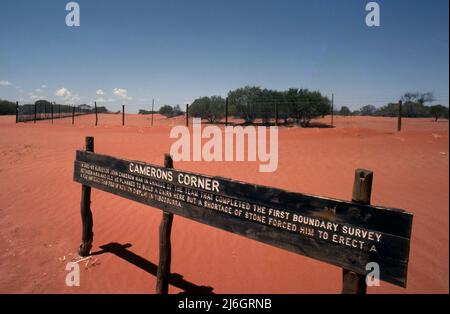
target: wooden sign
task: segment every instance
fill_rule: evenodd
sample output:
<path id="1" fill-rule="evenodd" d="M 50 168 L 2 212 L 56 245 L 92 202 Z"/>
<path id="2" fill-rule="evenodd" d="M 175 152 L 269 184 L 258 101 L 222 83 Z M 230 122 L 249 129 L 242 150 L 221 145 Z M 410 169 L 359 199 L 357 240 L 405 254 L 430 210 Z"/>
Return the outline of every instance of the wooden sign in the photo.
<path id="1" fill-rule="evenodd" d="M 225 178 L 204 175 L 157 166 L 138 161 L 131 161 L 80 150 L 76 154 L 74 169 L 74 180 L 86 186 L 95 188 L 178 215 L 268 244 L 335 265 L 362 275 L 367 274 L 366 265 L 371 262 L 377 262 L 380 268 L 380 279 L 405 288 L 406 283 L 413 215 L 402 210 L 361 204 L 352 202 L 302 194 L 259 185 L 245 183 Z"/>

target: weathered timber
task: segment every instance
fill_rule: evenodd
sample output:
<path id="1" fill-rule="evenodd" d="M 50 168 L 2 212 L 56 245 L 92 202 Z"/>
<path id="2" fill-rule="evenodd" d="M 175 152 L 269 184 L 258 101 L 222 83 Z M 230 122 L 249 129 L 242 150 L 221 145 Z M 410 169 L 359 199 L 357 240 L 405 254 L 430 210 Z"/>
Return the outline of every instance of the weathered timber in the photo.
<path id="1" fill-rule="evenodd" d="M 126 125 L 125 124 L 125 105 L 122 105 L 122 126 Z"/>
<path id="2" fill-rule="evenodd" d="M 162 220 L 160 224 L 159 231 L 159 265 L 157 271 L 157 277 L 156 294 L 168 294 L 169 279 L 170 275 L 171 255 L 171 230 L 173 219 L 173 214 L 163 211 L 162 214 Z M 164 164 L 165 168 L 173 168 L 173 161 L 170 155 L 166 154 L 165 157 Z"/>
<path id="3" fill-rule="evenodd" d="M 98 124 L 98 113 L 97 106 L 96 102 L 94 102 L 95 114 L 95 126 L 99 125 Z"/>
<path id="4" fill-rule="evenodd" d="M 225 104 L 225 126 L 228 126 L 228 97 L 226 97 Z"/>
<path id="5" fill-rule="evenodd" d="M 214 177 L 157 166 L 138 161 L 133 161 L 77 150 L 74 166 L 74 181 L 96 188 L 175 214 L 268 244 L 338 266 L 361 275 L 367 274 L 365 267 L 368 262 L 377 262 L 380 266 L 380 279 L 401 286 L 405 286 L 409 256 L 410 239 L 413 215 L 402 210 L 362 204 L 358 203 L 302 194 L 264 186 L 246 183 L 220 177 Z M 197 183 L 202 181 L 204 186 L 192 184 L 193 177 Z"/>
<path id="6" fill-rule="evenodd" d="M 90 207 L 91 201 L 91 187 L 83 184 L 82 186 L 81 201 L 81 206 L 82 230 L 82 241 L 79 248 L 79 255 L 84 257 L 89 255 L 92 247 L 93 235 L 93 221 L 92 212 Z M 85 142 L 86 148 L 85 146 L 86 152 L 94 152 L 94 137 L 86 137 Z"/>
<path id="7" fill-rule="evenodd" d="M 357 169 L 355 172 L 354 184 L 353 185 L 352 201 L 357 203 L 370 205 L 372 187 L 373 179 L 373 172 L 368 170 L 361 169 Z M 342 293 L 347 294 L 366 294 L 367 287 L 366 283 L 365 276 L 349 270 L 343 268 L 343 286 Z"/>

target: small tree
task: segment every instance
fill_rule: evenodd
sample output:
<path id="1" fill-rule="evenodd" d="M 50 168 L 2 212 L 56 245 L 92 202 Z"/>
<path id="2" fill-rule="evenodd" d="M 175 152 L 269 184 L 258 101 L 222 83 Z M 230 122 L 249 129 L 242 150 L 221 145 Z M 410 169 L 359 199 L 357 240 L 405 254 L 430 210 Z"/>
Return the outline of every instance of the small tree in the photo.
<path id="1" fill-rule="evenodd" d="M 439 104 L 439 105 L 430 106 L 430 114 L 434 117 L 436 122 L 437 122 L 439 118 L 444 117 L 448 117 L 449 111 L 450 110 L 446 107 Z"/>
<path id="2" fill-rule="evenodd" d="M 200 118 L 208 120 L 208 122 L 213 123 L 220 119 L 224 117 L 225 107 L 225 99 L 219 96 L 213 96 L 209 97 L 202 97 L 195 100 L 191 105 L 189 109 L 190 116 L 200 117 Z"/>
<path id="3" fill-rule="evenodd" d="M 168 118 L 173 116 L 174 110 L 170 105 L 164 105 L 160 108 L 159 113 L 162 115 Z"/>
<path id="4" fill-rule="evenodd" d="M 0 115 L 11 115 L 15 114 L 16 106 L 17 105 L 13 102 L 12 102 L 5 100 L 0 99 Z"/>
<path id="5" fill-rule="evenodd" d="M 351 115 L 351 110 L 346 106 L 342 106 L 340 110 L 340 115 L 344 116 L 348 116 Z"/>
<path id="6" fill-rule="evenodd" d="M 172 117 L 183 115 L 183 111 L 181 110 L 180 105 L 175 105 L 173 108 Z"/>
<path id="7" fill-rule="evenodd" d="M 374 115 L 377 109 L 375 106 L 371 105 L 365 105 L 367 106 L 363 106 L 360 110 L 360 114 L 364 116 L 370 116 Z"/>

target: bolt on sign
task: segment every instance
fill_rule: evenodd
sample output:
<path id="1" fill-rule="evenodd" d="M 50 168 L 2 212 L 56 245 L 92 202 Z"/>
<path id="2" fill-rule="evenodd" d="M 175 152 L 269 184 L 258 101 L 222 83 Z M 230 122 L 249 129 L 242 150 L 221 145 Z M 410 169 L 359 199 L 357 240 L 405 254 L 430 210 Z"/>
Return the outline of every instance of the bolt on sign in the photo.
<path id="1" fill-rule="evenodd" d="M 413 215 L 400 209 L 366 205 L 358 203 L 302 194 L 265 186 L 241 182 L 221 177 L 210 176 L 158 166 L 139 161 L 133 161 L 81 150 L 77 150 L 74 168 L 74 180 L 86 186 L 95 188 L 160 209 L 167 213 L 175 214 L 252 239 L 340 267 L 362 275 L 367 275 L 366 265 L 371 262 L 377 262 L 380 268 L 380 279 L 399 286 L 406 287 L 411 234 Z"/>

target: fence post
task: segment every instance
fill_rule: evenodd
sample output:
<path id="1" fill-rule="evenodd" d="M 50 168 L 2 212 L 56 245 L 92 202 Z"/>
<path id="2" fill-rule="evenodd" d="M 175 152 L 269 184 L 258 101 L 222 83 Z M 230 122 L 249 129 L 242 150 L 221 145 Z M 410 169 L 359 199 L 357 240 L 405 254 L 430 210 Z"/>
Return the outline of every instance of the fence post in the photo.
<path id="1" fill-rule="evenodd" d="M 154 109 L 154 99 L 152 99 L 152 107 L 151 111 L 152 109 L 151 114 L 151 126 L 153 126 Z"/>
<path id="2" fill-rule="evenodd" d="M 278 126 L 278 101 L 275 106 L 275 125 Z"/>
<path id="3" fill-rule="evenodd" d="M 35 102 L 34 107 L 34 123 L 36 123 L 37 110 L 37 106 Z"/>
<path id="4" fill-rule="evenodd" d="M 333 122 L 334 118 L 334 94 L 332 94 L 331 109 L 331 128 L 335 127 L 333 126 L 334 120 Z"/>
<path id="5" fill-rule="evenodd" d="M 95 126 L 97 126 L 98 122 L 98 118 L 97 107 L 96 102 L 94 102 L 95 110 Z"/>
<path id="6" fill-rule="evenodd" d="M 370 205 L 371 194 L 373 178 L 373 172 L 369 170 L 361 169 L 356 169 L 355 173 L 352 197 L 352 201 L 358 203 L 363 204 Z M 365 279 L 367 279 L 365 275 L 358 274 L 352 271 L 343 268 L 343 283 L 342 294 L 366 294 L 367 287 Z"/>
<path id="7" fill-rule="evenodd" d="M 159 229 L 159 264 L 157 270 L 157 275 L 156 294 L 167 294 L 168 290 L 170 274 L 171 254 L 171 231 L 173 219 L 173 214 L 163 211 L 163 215 Z M 164 159 L 164 167 L 169 168 L 173 168 L 173 162 L 172 158 L 169 154 L 165 154 Z"/>
<path id="8" fill-rule="evenodd" d="M 75 110 L 75 106 L 72 106 L 72 126 L 74 124 Z"/>
<path id="9" fill-rule="evenodd" d="M 16 123 L 18 123 L 18 119 L 19 109 L 19 105 L 17 100 L 16 103 Z"/>
<path id="10" fill-rule="evenodd" d="M 82 184 L 81 203 L 82 232 L 82 241 L 79 247 L 79 255 L 83 257 L 88 256 L 92 247 L 93 235 L 93 219 L 91 210 L 90 206 L 91 202 L 91 187 L 83 185 Z M 94 152 L 94 138 L 89 136 L 85 137 L 85 148 L 87 152 Z"/>
<path id="11" fill-rule="evenodd" d="M 398 109 L 398 120 L 397 131 L 399 132 L 401 131 L 402 121 L 402 102 L 400 99 Z"/>
<path id="12" fill-rule="evenodd" d="M 54 109 L 54 105 L 52 102 L 51 107 L 51 122 L 53 125 L 53 117 Z"/>
<path id="13" fill-rule="evenodd" d="M 228 97 L 226 97 L 225 104 L 225 126 L 228 126 Z"/>
<path id="14" fill-rule="evenodd" d="M 124 126 L 125 122 L 125 105 L 122 105 L 122 126 Z"/>
<path id="15" fill-rule="evenodd" d="M 189 104 L 186 104 L 186 125 L 188 128 L 189 124 Z"/>

